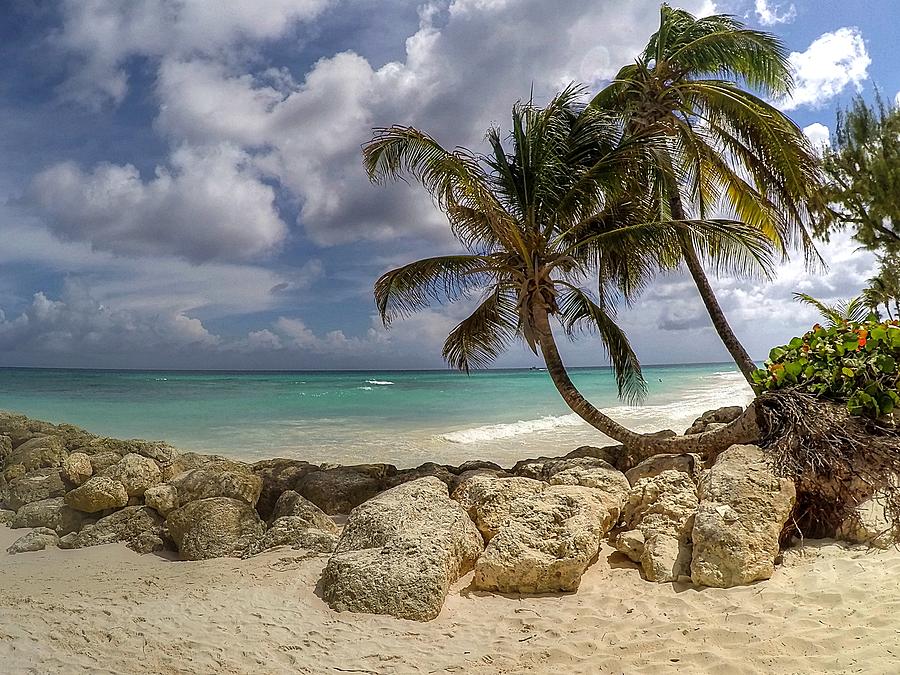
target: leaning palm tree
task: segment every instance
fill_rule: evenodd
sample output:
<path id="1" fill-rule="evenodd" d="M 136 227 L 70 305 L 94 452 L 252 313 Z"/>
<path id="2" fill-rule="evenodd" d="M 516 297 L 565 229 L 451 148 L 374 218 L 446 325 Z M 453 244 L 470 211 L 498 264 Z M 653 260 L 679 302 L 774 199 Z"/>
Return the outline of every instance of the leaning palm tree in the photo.
<path id="1" fill-rule="evenodd" d="M 646 390 L 637 357 L 615 319 L 613 298 L 636 293 L 659 266 L 677 263 L 680 241 L 686 237 L 703 256 L 724 245 L 766 266 L 770 244 L 756 229 L 728 219 L 658 221 L 651 213 L 653 202 L 626 191 L 634 183 L 629 173 L 647 150 L 643 138 L 623 138 L 604 116 L 579 105 L 579 89 L 569 88 L 542 109 L 528 103 L 513 107 L 511 133 L 505 138 L 496 127 L 487 132 L 491 152 L 481 155 L 461 147 L 448 151 L 422 131 L 407 127 L 380 128 L 363 150 L 365 168 L 374 183 L 411 176 L 420 182 L 447 216 L 452 232 L 468 252 L 423 259 L 385 273 L 375 284 L 376 305 L 385 324 L 435 302 L 480 297 L 475 310 L 449 333 L 442 354 L 450 364 L 463 370 L 486 365 L 519 338 L 543 357 L 549 374 L 566 403 L 589 424 L 632 449 L 660 451 L 675 444 L 628 430 L 590 404 L 571 382 L 555 342 L 551 321 L 557 321 L 570 336 L 581 328 L 596 331 L 611 358 L 621 397 L 638 401 Z M 679 448 L 699 450 L 747 440 L 744 422 L 702 436 L 678 438 Z M 596 297 L 581 286 L 587 280 L 600 279 Z"/>
<path id="2" fill-rule="evenodd" d="M 655 134 L 661 141 L 643 184 L 654 186 L 662 219 L 706 218 L 716 210 L 734 217 L 762 231 L 785 256 L 794 243 L 802 245 L 810 262 L 818 259 L 805 226 L 812 210 L 821 211 L 817 188 L 821 183 L 818 159 L 800 128 L 764 98 L 777 99 L 787 96 L 793 87 L 785 47 L 775 36 L 748 29 L 732 16 L 716 15 L 698 19 L 687 12 L 663 4 L 658 29 L 634 64 L 623 67 L 612 82 L 593 98 L 591 105 L 615 117 L 627 133 Z M 714 293 L 697 251 L 688 237 L 681 238 L 681 257 L 696 285 L 717 332 L 748 381 L 756 366 L 732 329 Z M 727 262 L 730 250 L 713 246 L 708 252 L 713 262 Z"/>

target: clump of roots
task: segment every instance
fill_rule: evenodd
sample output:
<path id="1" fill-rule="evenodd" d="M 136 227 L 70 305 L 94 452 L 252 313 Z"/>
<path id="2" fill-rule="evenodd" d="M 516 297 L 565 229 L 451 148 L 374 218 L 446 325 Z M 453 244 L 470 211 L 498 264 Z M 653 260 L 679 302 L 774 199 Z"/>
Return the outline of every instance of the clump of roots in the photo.
<path id="1" fill-rule="evenodd" d="M 846 405 L 821 399 L 795 389 L 787 389 L 763 394 L 756 401 L 758 421 L 762 433 L 761 446 L 765 448 L 777 474 L 794 480 L 797 490 L 797 503 L 782 536 L 785 541 L 794 536 L 818 538 L 834 536 L 838 528 L 858 504 L 877 493 L 886 504 L 886 514 L 894 526 L 893 536 L 900 535 L 900 431 L 892 425 L 853 415 L 848 412 Z"/>

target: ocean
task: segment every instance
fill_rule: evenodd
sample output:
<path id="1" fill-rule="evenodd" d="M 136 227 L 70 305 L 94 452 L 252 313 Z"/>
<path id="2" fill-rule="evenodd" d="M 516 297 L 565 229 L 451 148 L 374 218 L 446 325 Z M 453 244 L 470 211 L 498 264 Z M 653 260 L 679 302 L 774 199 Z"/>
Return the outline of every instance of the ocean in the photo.
<path id="1" fill-rule="evenodd" d="M 20 412 L 34 418 L 76 424 L 96 433 L 115 437 L 165 440 L 181 449 L 215 453 L 251 461 L 274 457 L 289 457 L 316 462 L 350 463 L 387 462 L 404 468 L 428 461 L 457 464 L 469 459 L 487 459 L 506 465 L 527 457 L 564 454 L 582 444 L 602 445 L 611 441 L 569 411 L 544 370 L 489 370 L 466 375 L 452 370 L 379 372 L 319 371 L 312 372 L 130 371 L 32 369 L 0 368 L 0 410 Z M 626 406 L 617 400 L 614 377 L 609 368 L 572 368 L 572 379 L 589 400 L 629 428 L 644 432 L 668 428 L 681 432 L 703 411 L 725 405 L 746 404 L 753 395 L 733 363 L 645 367 L 650 393 L 641 406 Z"/>

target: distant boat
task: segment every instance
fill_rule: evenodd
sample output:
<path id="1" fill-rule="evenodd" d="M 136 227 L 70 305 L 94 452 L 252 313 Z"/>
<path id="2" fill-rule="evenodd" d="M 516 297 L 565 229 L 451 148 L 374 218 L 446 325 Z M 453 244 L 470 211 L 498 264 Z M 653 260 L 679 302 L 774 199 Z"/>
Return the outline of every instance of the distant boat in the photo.
<path id="1" fill-rule="evenodd" d="M 546 369 L 544 368 L 534 367 L 530 367 L 529 370 L 532 371 L 546 371 Z"/>

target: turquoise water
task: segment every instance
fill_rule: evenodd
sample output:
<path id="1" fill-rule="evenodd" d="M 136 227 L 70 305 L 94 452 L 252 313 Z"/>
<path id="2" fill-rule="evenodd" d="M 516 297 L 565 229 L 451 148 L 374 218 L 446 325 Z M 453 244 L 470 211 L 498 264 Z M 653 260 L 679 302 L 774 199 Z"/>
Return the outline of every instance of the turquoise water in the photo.
<path id="1" fill-rule="evenodd" d="M 456 462 L 477 457 L 508 462 L 534 453 L 568 450 L 582 443 L 602 443 L 607 439 L 570 414 L 545 372 L 525 370 L 482 371 L 469 376 L 453 371 L 340 372 L 193 372 L 0 369 L 0 409 L 21 412 L 36 418 L 75 424 L 108 436 L 164 439 L 179 447 L 252 459 L 281 456 L 340 463 L 382 461 L 409 466 L 425 461 Z M 650 393 L 643 406 L 627 407 L 618 403 L 610 369 L 573 369 L 572 378 L 589 399 L 632 428 L 649 431 L 669 427 L 680 431 L 707 408 L 749 401 L 750 392 L 732 364 L 646 367 Z"/>

